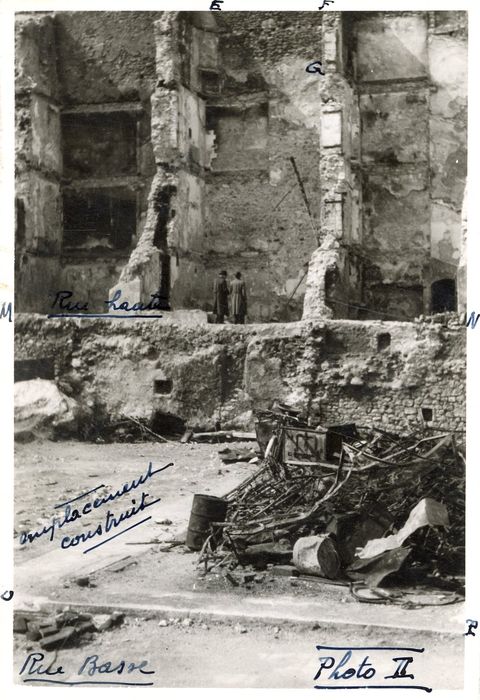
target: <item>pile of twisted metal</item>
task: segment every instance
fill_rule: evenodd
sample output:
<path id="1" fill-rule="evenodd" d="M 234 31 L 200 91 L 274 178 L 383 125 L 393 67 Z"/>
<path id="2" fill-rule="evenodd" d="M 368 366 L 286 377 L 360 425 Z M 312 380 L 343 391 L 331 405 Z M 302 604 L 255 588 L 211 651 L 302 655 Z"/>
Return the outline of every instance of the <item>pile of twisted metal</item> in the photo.
<path id="1" fill-rule="evenodd" d="M 405 582 L 454 579 L 458 582 L 464 571 L 465 537 L 465 464 L 463 436 L 450 432 L 425 429 L 421 433 L 400 437 L 376 427 L 362 427 L 352 424 L 313 428 L 302 421 L 297 412 L 281 407 L 257 415 L 257 437 L 263 456 L 258 470 L 223 497 L 227 503 L 225 521 L 211 524 L 210 534 L 203 546 L 199 558 L 207 570 L 253 565 L 257 568 L 274 565 L 294 564 L 291 572 L 315 575 L 328 579 L 363 582 L 374 588 L 393 575 Z"/>

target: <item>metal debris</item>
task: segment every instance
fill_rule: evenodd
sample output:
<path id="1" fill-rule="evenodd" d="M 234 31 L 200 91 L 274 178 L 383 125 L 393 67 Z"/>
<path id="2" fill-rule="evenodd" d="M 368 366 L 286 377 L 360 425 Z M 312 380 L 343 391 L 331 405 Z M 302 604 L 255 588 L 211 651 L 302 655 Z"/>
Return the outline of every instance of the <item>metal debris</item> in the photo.
<path id="1" fill-rule="evenodd" d="M 271 562 L 289 565 L 288 554 L 300 538 L 330 534 L 340 556 L 342 568 L 330 576 L 344 580 L 351 570 L 374 586 L 400 568 L 408 556 L 409 569 L 428 575 L 461 575 L 464 564 L 465 529 L 464 516 L 465 470 L 464 448 L 460 448 L 453 433 L 424 429 L 423 433 L 400 437 L 376 427 L 360 427 L 352 424 L 312 427 L 302 422 L 297 411 L 279 405 L 272 411 L 262 411 L 257 417 L 257 434 L 264 456 L 258 469 L 224 497 L 229 506 L 222 527 L 222 540 L 214 549 L 206 542 L 200 556 L 206 572 L 225 567 L 232 569 L 251 560 L 252 552 L 261 551 L 262 555 L 254 564 L 258 567 Z M 363 548 L 364 564 L 351 565 L 359 548 Z M 368 556 L 375 546 L 376 558 Z M 280 548 L 284 556 L 277 559 Z"/>

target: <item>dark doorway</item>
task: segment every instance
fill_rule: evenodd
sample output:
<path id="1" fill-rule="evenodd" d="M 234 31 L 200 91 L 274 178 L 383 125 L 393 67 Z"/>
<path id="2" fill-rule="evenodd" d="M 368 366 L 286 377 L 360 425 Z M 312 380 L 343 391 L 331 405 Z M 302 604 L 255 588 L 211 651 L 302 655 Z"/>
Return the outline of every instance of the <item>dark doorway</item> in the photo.
<path id="1" fill-rule="evenodd" d="M 431 310 L 432 314 L 440 313 L 450 311 L 457 311 L 456 286 L 455 279 L 443 279 L 434 282 L 431 286 Z"/>

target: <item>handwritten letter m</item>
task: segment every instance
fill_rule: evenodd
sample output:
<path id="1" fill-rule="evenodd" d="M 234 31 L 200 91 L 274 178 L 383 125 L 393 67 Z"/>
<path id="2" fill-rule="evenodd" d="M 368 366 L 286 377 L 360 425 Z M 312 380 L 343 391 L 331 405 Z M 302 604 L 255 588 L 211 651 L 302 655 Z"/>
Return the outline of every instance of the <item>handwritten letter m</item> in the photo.
<path id="1" fill-rule="evenodd" d="M 475 327 L 480 317 L 480 313 L 475 314 L 475 313 L 473 310 L 466 324 L 467 329 L 471 323 L 472 330 L 476 328 Z"/>
<path id="2" fill-rule="evenodd" d="M 0 310 L 0 319 L 9 317 L 8 318 L 9 322 L 12 322 L 12 304 L 10 301 L 7 306 L 5 301 L 4 303 L 3 301 L 2 307 Z"/>

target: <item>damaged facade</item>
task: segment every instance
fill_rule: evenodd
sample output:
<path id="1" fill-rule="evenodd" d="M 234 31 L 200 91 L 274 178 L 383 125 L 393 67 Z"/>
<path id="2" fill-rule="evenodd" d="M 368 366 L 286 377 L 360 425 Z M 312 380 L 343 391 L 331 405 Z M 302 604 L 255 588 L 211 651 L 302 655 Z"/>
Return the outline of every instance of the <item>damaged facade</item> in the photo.
<path id="1" fill-rule="evenodd" d="M 35 378 L 54 380 L 64 393 L 87 408 L 91 421 L 100 426 L 129 415 L 147 421 L 155 430 L 181 432 L 187 427 L 211 430 L 217 423 L 226 428 L 253 427 L 254 411 L 270 408 L 276 400 L 295 406 L 313 425 L 355 421 L 360 425 L 377 425 L 400 434 L 431 426 L 460 431 L 465 429 L 465 328 L 457 323 L 421 323 L 331 320 L 325 323 L 258 324 L 230 327 L 207 325 L 188 326 L 169 323 L 87 320 L 55 320 L 23 314 L 16 319 L 16 379 L 19 392 Z M 29 429 L 28 415 L 15 424 L 18 431 Z"/>
<path id="2" fill-rule="evenodd" d="M 95 312 L 105 311 L 104 301 L 118 288 L 127 300 L 147 302 L 158 289 L 171 309 L 212 309 L 212 282 L 219 269 L 243 271 L 249 292 L 249 321 L 349 319 L 413 320 L 417 315 L 465 309 L 462 213 L 466 179 L 467 15 L 463 12 L 407 12 L 357 13 L 64 12 L 17 15 L 17 77 L 16 311 L 49 313 L 56 290 L 71 290 Z M 304 71 L 312 60 L 321 60 L 325 76 Z M 302 194 L 293 165 L 297 166 L 307 199 Z"/>
<path id="3" fill-rule="evenodd" d="M 17 15 L 16 380 L 53 379 L 68 398 L 76 398 L 99 425 L 128 414 L 162 427 L 252 426 L 254 410 L 268 408 L 277 399 L 299 408 L 311 421 L 375 424 L 404 433 L 427 424 L 461 430 L 465 427 L 465 329 L 453 315 L 436 323 L 413 322 L 417 316 L 466 309 L 466 12 L 300 13 L 262 12 L 62 12 Z M 94 313 L 106 312 L 105 301 L 120 289 L 124 300 L 147 303 L 156 291 L 169 309 L 159 321 L 47 320 L 57 291 L 69 290 Z M 243 271 L 248 291 L 248 326 L 207 326 L 205 313 L 212 310 L 212 282 L 220 269 Z M 304 70 L 311 61 L 321 59 L 325 76 Z"/>

